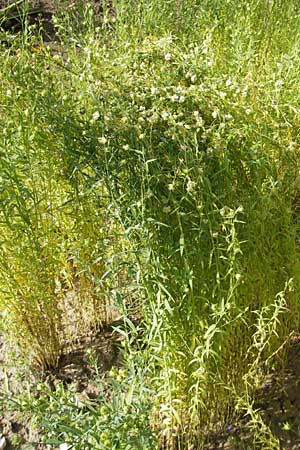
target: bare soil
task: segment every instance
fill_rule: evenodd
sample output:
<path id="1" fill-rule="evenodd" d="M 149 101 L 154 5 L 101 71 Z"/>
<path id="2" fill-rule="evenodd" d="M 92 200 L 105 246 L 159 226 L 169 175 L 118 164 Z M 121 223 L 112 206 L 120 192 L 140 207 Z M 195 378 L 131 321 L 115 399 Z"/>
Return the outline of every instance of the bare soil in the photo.
<path id="1" fill-rule="evenodd" d="M 104 374 L 110 370 L 113 366 L 118 367 L 123 363 L 119 349 L 121 338 L 118 334 L 113 332 L 113 327 L 119 324 L 114 322 L 111 326 L 98 333 L 94 333 L 82 339 L 71 349 L 62 354 L 57 369 L 43 373 L 33 372 L 20 358 L 20 352 L 14 348 L 0 335 L 0 393 L 9 391 L 11 398 L 27 389 L 33 389 L 37 382 L 42 380 L 54 388 L 57 383 L 73 384 L 77 392 L 86 396 L 92 400 L 98 396 L 97 385 L 94 381 L 96 376 L 95 368 Z M 5 404 L 1 411 L 1 401 L 0 403 L 0 435 L 4 435 L 7 441 L 7 446 L 4 450 L 28 450 L 32 449 L 39 450 L 53 450 L 53 446 L 44 445 L 41 441 L 41 431 L 33 426 L 30 415 L 21 413 L 17 404 L 15 409 L 11 407 L 5 408 Z"/>
<path id="2" fill-rule="evenodd" d="M 279 439 L 280 445 L 279 449 L 286 450 L 300 450 L 300 339 L 297 337 L 290 340 L 287 349 L 287 357 L 285 366 L 281 369 L 274 370 L 271 374 L 267 376 L 262 384 L 256 393 L 253 408 L 259 412 L 264 422 L 270 429 L 273 435 Z M 251 428 L 251 423 L 249 418 L 246 416 L 235 424 L 227 424 L 223 432 L 209 436 L 206 450 L 215 450 L 219 449 L 234 450 L 269 450 L 260 443 L 256 441 Z"/>
<path id="3" fill-rule="evenodd" d="M 95 16 L 99 18 L 100 23 L 103 10 L 102 1 L 100 0 L 92 0 L 88 1 L 78 0 L 29 0 L 25 10 L 24 8 L 25 0 L 23 3 L 17 0 L 0 0 L 0 29 L 9 30 L 14 32 L 18 32 L 22 29 L 24 18 L 24 10 L 26 14 L 29 24 L 34 24 L 38 23 L 42 32 L 43 40 L 46 41 L 51 41 L 56 40 L 56 31 L 52 21 L 54 13 L 62 13 L 67 10 L 80 11 L 80 7 L 85 4 L 90 3 L 93 7 L 95 12 Z M 108 0 L 107 4 L 112 16 L 114 13 L 111 0 Z"/>

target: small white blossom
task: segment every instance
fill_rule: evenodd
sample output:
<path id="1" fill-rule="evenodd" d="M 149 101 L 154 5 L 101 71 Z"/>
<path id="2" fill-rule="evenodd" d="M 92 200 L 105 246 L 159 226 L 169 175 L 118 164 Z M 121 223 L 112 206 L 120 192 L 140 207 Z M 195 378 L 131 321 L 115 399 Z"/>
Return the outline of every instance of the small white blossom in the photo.
<path id="1" fill-rule="evenodd" d="M 102 136 L 102 137 L 98 139 L 99 143 L 103 144 L 103 145 L 107 143 L 107 140 L 105 136 Z"/>
<path id="2" fill-rule="evenodd" d="M 166 53 L 164 57 L 165 57 L 165 61 L 170 61 L 172 59 L 172 55 L 170 53 Z"/>
<path id="3" fill-rule="evenodd" d="M 179 98 L 177 94 L 175 94 L 171 96 L 170 99 L 172 102 L 176 102 L 180 99 Z"/>
<path id="4" fill-rule="evenodd" d="M 215 120 L 217 118 L 218 114 L 218 112 L 217 111 L 213 111 L 212 114 L 212 116 Z"/>
<path id="5" fill-rule="evenodd" d="M 189 193 L 193 191 L 196 185 L 197 184 L 193 181 L 189 180 L 187 184 L 187 192 Z"/>
<path id="6" fill-rule="evenodd" d="M 62 443 L 64 444 L 60 444 L 59 449 L 60 450 L 69 450 L 71 447 L 71 445 L 66 444 L 68 443 Z"/>
<path id="7" fill-rule="evenodd" d="M 95 111 L 92 116 L 92 120 L 90 121 L 94 122 L 98 120 L 100 116 L 100 115 L 99 111 Z"/>
<path id="8" fill-rule="evenodd" d="M 275 86 L 278 87 L 282 86 L 284 83 L 282 79 L 280 79 L 275 82 Z"/>
<path id="9" fill-rule="evenodd" d="M 249 108 L 248 107 L 245 111 L 246 115 L 249 115 L 251 113 L 251 109 Z"/>

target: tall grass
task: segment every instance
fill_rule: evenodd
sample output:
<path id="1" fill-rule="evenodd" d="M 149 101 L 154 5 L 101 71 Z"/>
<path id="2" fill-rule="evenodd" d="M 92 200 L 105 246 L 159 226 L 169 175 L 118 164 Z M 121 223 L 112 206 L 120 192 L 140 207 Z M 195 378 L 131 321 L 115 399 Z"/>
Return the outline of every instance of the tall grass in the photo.
<path id="1" fill-rule="evenodd" d="M 77 157 L 87 138 L 81 138 L 81 126 L 66 111 L 72 108 L 71 97 L 59 90 L 64 86 L 55 83 L 55 77 L 47 73 L 47 64 L 53 57 L 29 35 L 26 48 L 22 50 L 15 48 L 2 51 L 2 59 L 5 69 L 2 74 L 1 94 L 2 104 L 2 128 L 0 161 L 1 173 L 1 209 L 0 213 L 1 239 L 0 263 L 1 279 L 1 309 L 6 320 L 6 325 L 22 345 L 25 352 L 30 354 L 41 367 L 55 367 L 64 348 L 89 331 L 109 322 L 117 312 L 110 291 L 117 284 L 116 277 L 118 268 L 115 263 L 123 251 L 118 235 L 118 228 L 112 216 L 107 215 L 108 196 L 105 188 L 94 180 L 93 173 L 87 169 L 84 159 L 78 161 Z M 54 135 L 53 130 L 57 120 L 64 132 Z M 54 68 L 60 62 L 53 58 Z"/>
<path id="2" fill-rule="evenodd" d="M 108 267 L 100 256 L 104 251 L 110 261 L 116 248 L 103 245 L 107 237 L 133 253 L 137 270 L 131 282 L 143 286 L 139 307 L 144 319 L 154 398 L 152 422 L 166 448 L 198 448 L 212 427 L 225 425 L 243 411 L 256 386 L 273 361 L 278 349 L 290 333 L 299 330 L 299 262 L 298 229 L 299 173 L 298 51 L 299 7 L 294 1 L 213 2 L 152 0 L 148 2 L 116 1 L 116 15 L 106 14 L 99 26 L 91 19 L 78 37 L 69 24 L 63 53 L 53 54 L 42 45 L 9 55 L 3 50 L 2 59 L 13 68 L 11 76 L 5 75 L 7 131 L 1 159 L 5 182 L 1 213 L 5 236 L 1 259 L 7 312 L 19 312 L 25 297 L 18 285 L 31 289 L 19 322 L 31 338 L 35 335 L 26 323 L 28 316 L 38 329 L 46 316 L 57 340 L 62 326 L 61 295 L 55 290 L 63 269 L 65 279 L 74 286 L 73 266 L 80 285 L 86 297 L 98 301 L 97 287 L 101 288 Z M 63 31 L 69 17 L 56 18 L 57 27 Z M 126 262 L 126 256 L 121 249 L 118 263 Z M 20 230 L 13 238 L 12 229 Z M 99 318 L 103 317 L 101 300 Z"/>

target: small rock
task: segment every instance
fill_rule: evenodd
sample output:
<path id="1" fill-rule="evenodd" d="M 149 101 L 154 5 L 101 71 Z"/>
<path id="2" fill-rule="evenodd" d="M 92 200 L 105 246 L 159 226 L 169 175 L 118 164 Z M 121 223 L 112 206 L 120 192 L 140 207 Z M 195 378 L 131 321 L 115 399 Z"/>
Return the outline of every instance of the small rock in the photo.
<path id="1" fill-rule="evenodd" d="M 6 440 L 4 436 L 1 436 L 0 439 L 0 450 L 4 450 L 6 446 Z"/>

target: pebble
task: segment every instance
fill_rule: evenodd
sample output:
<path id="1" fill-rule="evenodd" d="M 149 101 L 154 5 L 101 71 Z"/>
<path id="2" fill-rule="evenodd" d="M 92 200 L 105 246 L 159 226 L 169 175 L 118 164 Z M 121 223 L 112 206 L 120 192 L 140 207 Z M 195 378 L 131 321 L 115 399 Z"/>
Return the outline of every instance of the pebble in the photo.
<path id="1" fill-rule="evenodd" d="M 0 450 L 4 450 L 6 446 L 6 440 L 4 436 L 1 436 L 0 439 Z"/>

